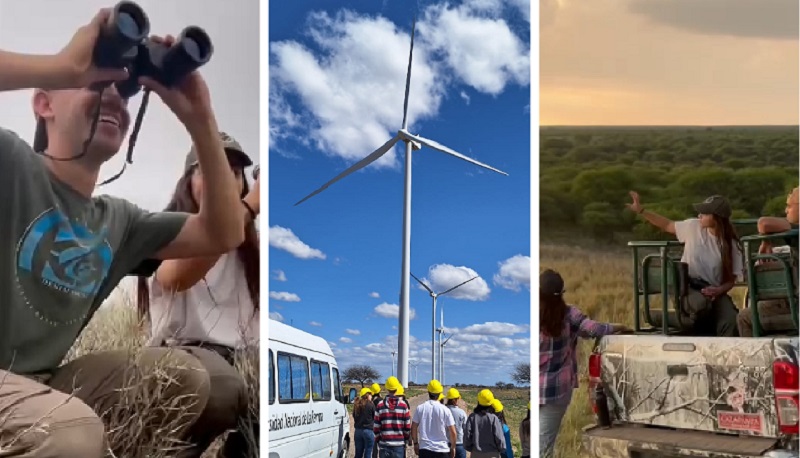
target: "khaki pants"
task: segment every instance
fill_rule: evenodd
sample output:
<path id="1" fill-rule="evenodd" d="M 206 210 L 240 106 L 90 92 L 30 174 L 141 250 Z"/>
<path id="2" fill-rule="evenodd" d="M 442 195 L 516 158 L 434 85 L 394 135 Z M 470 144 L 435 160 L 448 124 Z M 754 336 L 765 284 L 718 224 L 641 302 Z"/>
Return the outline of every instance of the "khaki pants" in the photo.
<path id="1" fill-rule="evenodd" d="M 171 419 L 180 425 L 175 431 L 150 431 L 151 434 L 171 434 L 196 445 L 175 455 L 181 457 L 198 457 L 217 436 L 236 427 L 239 416 L 246 411 L 246 392 L 243 380 L 226 361 L 214 352 L 198 348 L 175 349 L 147 348 L 135 357 L 124 351 L 108 351 L 83 356 L 59 368 L 43 383 L 5 371 L 0 371 L 0 457 L 49 458 L 103 458 L 107 448 L 106 428 L 101 417 L 107 420 L 112 417 L 117 425 L 129 421 L 134 424 L 141 419 L 141 412 L 123 411 L 132 390 L 120 390 L 126 387 L 135 387 L 145 393 L 157 393 L 158 399 L 151 399 L 159 406 L 171 406 L 160 410 L 154 425 L 170 425 Z M 153 374 L 161 374 L 159 380 L 170 379 L 171 383 L 153 387 L 144 382 L 138 385 L 130 382 L 137 377 L 146 381 Z M 128 429 L 123 426 L 118 430 L 107 433 L 120 436 Z"/>

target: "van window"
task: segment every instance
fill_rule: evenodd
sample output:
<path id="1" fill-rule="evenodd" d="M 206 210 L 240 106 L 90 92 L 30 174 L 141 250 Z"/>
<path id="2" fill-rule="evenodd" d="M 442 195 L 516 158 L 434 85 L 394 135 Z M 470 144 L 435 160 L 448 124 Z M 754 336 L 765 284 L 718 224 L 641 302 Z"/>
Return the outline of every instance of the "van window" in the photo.
<path id="1" fill-rule="evenodd" d="M 311 365 L 312 391 L 312 399 L 315 401 L 331 401 L 331 384 L 330 369 L 327 363 L 312 360 Z"/>
<path id="2" fill-rule="evenodd" d="M 272 350 L 269 350 L 268 380 L 268 386 L 269 404 L 274 404 L 275 399 L 274 372 L 274 363 L 273 354 Z"/>
<path id="3" fill-rule="evenodd" d="M 342 389 L 340 381 L 339 373 L 338 368 L 334 367 L 332 368 L 333 374 L 334 391 L 334 395 L 341 403 L 343 398 L 342 393 Z"/>
<path id="4" fill-rule="evenodd" d="M 301 356 L 284 353 L 278 353 L 279 400 L 281 403 L 290 402 L 309 402 L 309 373 L 308 360 Z"/>

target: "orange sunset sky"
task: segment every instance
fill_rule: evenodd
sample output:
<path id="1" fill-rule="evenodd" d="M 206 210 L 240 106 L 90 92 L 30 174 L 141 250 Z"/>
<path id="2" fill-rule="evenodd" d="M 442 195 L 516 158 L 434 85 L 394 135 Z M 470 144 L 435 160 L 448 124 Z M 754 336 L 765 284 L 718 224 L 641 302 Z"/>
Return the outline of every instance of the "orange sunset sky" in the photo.
<path id="1" fill-rule="evenodd" d="M 798 34 L 799 11 L 798 0 L 540 0 L 540 125 L 798 125 L 800 85 Z"/>

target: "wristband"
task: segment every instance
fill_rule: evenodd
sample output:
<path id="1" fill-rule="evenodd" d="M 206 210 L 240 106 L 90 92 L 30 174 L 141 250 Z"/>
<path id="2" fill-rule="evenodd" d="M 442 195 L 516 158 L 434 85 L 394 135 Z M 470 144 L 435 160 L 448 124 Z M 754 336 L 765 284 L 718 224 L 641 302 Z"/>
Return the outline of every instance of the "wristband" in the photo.
<path id="1" fill-rule="evenodd" d="M 251 206 L 244 200 L 241 201 L 243 205 L 247 210 L 251 217 L 254 221 L 256 220 L 257 216 L 255 212 Z"/>
<path id="2" fill-rule="evenodd" d="M 645 208 L 643 206 L 642 209 L 637 213 L 640 215 L 644 213 L 645 212 Z"/>

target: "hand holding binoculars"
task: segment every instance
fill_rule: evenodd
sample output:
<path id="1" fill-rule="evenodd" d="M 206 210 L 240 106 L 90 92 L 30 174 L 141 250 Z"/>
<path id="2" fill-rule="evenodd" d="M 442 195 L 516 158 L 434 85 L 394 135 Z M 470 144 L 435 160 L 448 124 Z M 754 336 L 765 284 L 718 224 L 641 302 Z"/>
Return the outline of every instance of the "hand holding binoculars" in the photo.
<path id="1" fill-rule="evenodd" d="M 194 26 L 185 27 L 172 46 L 148 38 L 150 27 L 149 19 L 142 8 L 132 1 L 120 1 L 114 8 L 107 22 L 102 29 L 95 45 L 93 56 L 94 64 L 100 68 L 126 68 L 130 78 L 114 83 L 121 97 L 130 98 L 142 89 L 138 78 L 149 77 L 166 87 L 173 87 L 190 73 L 208 62 L 213 52 L 211 40 L 202 28 Z"/>

